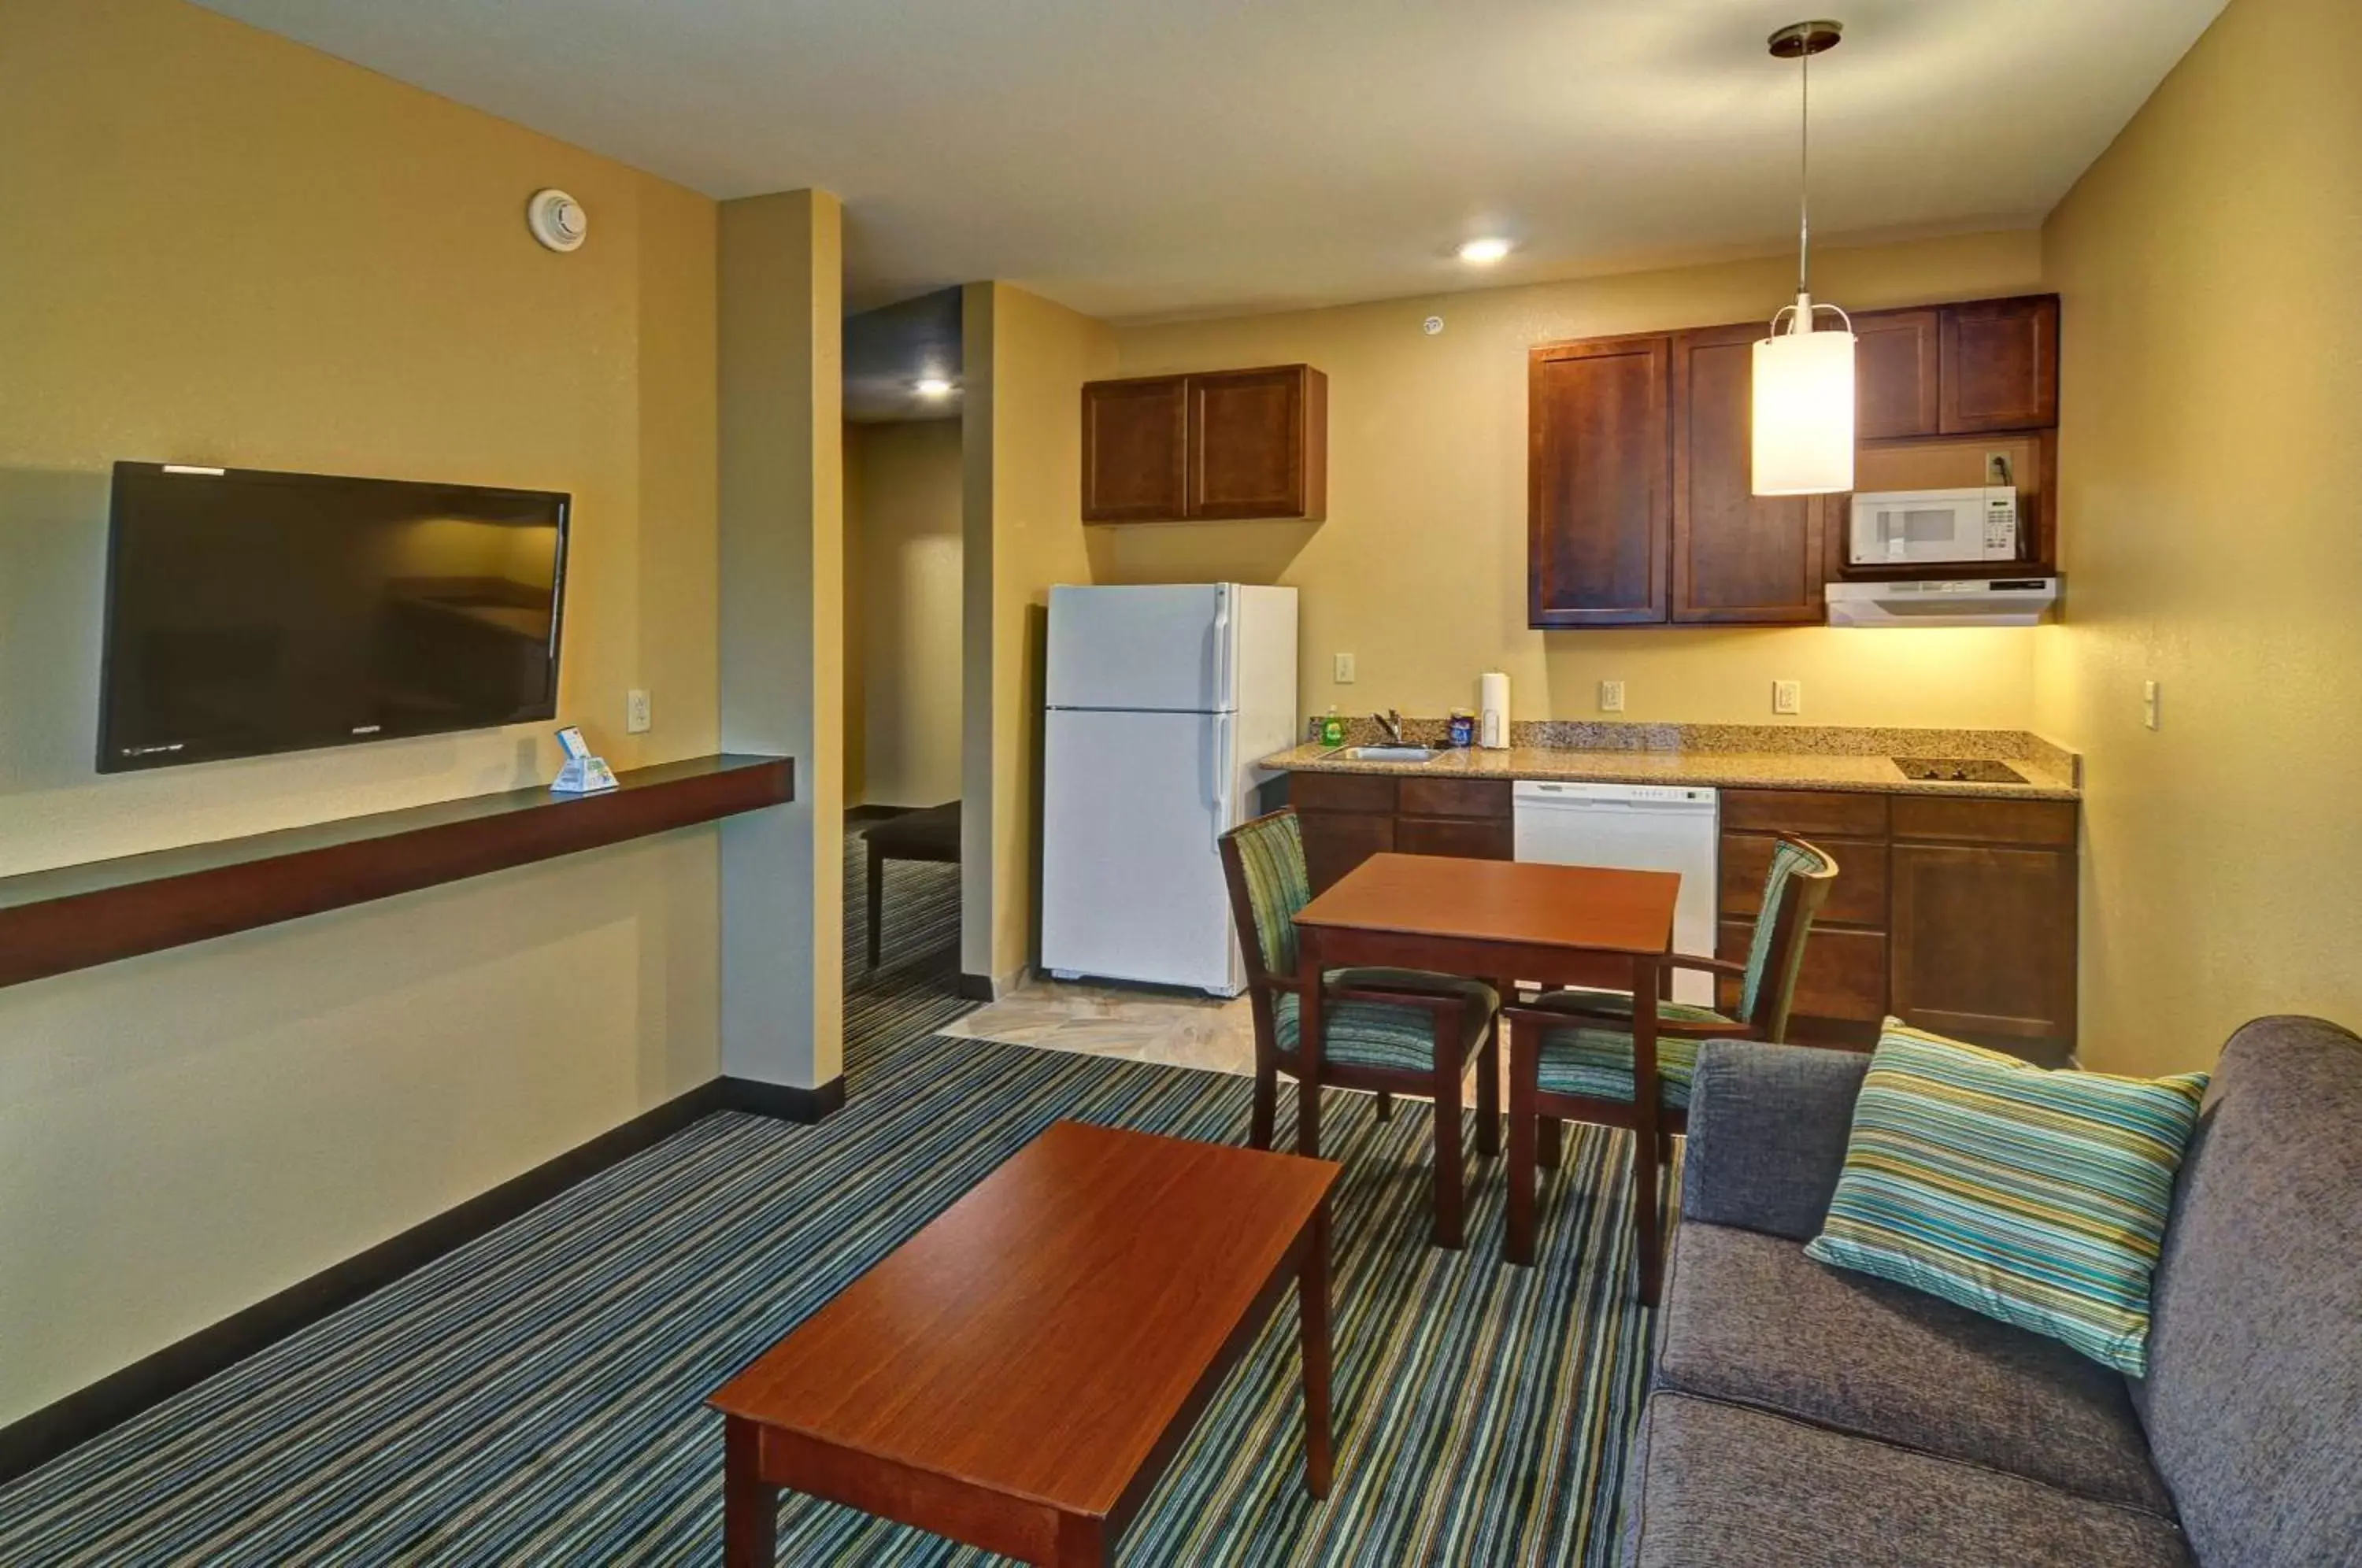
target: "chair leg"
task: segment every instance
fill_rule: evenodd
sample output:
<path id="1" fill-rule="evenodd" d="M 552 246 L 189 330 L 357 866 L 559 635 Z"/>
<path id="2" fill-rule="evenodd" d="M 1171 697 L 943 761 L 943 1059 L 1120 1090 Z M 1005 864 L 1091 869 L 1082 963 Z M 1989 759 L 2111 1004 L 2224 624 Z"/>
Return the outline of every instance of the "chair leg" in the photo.
<path id="1" fill-rule="evenodd" d="M 1558 1169 L 1562 1165 L 1563 1155 L 1563 1124 L 1556 1117 L 1542 1117 L 1537 1131 L 1538 1162 L 1542 1168 Z"/>
<path id="2" fill-rule="evenodd" d="M 1496 1157 L 1500 1153 L 1500 1077 L 1499 1040 L 1496 1031 L 1488 1029 L 1478 1045 L 1477 1081 L 1478 1116 L 1476 1147 L 1481 1157 Z"/>
<path id="3" fill-rule="evenodd" d="M 1393 1097 L 1388 1091 L 1377 1091 L 1375 1095 L 1375 1120 L 1383 1123 L 1390 1121 L 1393 1108 Z"/>
<path id="4" fill-rule="evenodd" d="M 1435 1071 L 1435 1209 L 1433 1236 L 1435 1245 L 1456 1252 L 1463 1246 L 1462 1215 L 1464 1182 L 1462 1129 L 1461 1065 L 1446 1058 Z"/>
<path id="5" fill-rule="evenodd" d="M 1307 1157 L 1319 1158 L 1320 1087 L 1317 1080 L 1300 1077 L 1297 1080 L 1297 1153 Z"/>
<path id="6" fill-rule="evenodd" d="M 1256 1067 L 1251 1113 L 1250 1145 L 1256 1150 L 1269 1151 L 1274 1144 L 1277 1076 L 1275 1066 L 1268 1061 L 1259 1061 Z"/>
<path id="7" fill-rule="evenodd" d="M 1656 1306 L 1661 1247 L 1657 1137 L 1644 1132 L 1632 1138 L 1633 1156 L 1632 1184 L 1637 1268 L 1636 1296 L 1642 1306 Z"/>

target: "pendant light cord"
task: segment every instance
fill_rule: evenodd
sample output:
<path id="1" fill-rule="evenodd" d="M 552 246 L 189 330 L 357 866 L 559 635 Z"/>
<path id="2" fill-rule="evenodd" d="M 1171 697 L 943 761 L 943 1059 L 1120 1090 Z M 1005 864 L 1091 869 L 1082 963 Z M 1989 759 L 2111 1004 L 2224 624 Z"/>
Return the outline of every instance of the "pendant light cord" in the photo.
<path id="1" fill-rule="evenodd" d="M 1800 125 L 1800 237 L 1798 293 L 1802 295 L 1808 293 L 1809 217 L 1809 65 L 1811 52 L 1809 46 L 1799 54 L 1802 82 Z"/>

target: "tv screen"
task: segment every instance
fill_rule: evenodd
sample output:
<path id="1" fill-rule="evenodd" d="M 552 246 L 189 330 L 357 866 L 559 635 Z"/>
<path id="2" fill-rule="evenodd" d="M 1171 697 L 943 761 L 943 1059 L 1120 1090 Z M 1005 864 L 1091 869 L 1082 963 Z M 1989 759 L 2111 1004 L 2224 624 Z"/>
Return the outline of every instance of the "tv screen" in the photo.
<path id="1" fill-rule="evenodd" d="M 554 715 L 569 496 L 542 491 L 126 462 L 114 467 L 98 770 L 113 772 L 552 719 Z"/>

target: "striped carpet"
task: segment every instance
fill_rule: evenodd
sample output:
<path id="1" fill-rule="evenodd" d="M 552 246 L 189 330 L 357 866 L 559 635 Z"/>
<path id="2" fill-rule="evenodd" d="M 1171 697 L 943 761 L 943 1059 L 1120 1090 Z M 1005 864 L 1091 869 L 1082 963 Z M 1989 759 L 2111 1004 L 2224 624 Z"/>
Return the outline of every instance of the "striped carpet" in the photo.
<path id="1" fill-rule="evenodd" d="M 0 1563 L 676 1563 L 719 1560 L 720 1425 L 701 1397 L 1060 1116 L 1212 1140 L 1243 1137 L 1250 1084 L 1232 1077 L 930 1035 L 955 1014 L 956 868 L 897 862 L 889 874 L 887 965 L 875 977 L 848 952 L 848 1108 L 819 1129 L 719 1114 L 0 1491 Z M 1334 1094 L 1324 1120 L 1325 1153 L 1345 1163 L 1334 1223 L 1337 1485 L 1325 1505 L 1303 1495 L 1294 1311 L 1285 1307 L 1229 1380 L 1121 1544 L 1125 1564 L 1595 1563 L 1610 1561 L 1621 1464 L 1640 1388 L 1646 1320 L 1624 1295 L 1629 1248 L 1619 1135 L 1572 1128 L 1565 1167 L 1546 1185 L 1541 1266 L 1529 1272 L 1499 1265 L 1503 1197 L 1496 1165 L 1482 1162 L 1464 1254 L 1429 1247 L 1428 1116 L 1409 1106 L 1381 1126 L 1366 1095 Z M 996 1562 L 986 1553 L 792 1496 L 780 1518 L 782 1563 L 927 1565 Z M 846 932 L 863 930 L 857 844 Z"/>

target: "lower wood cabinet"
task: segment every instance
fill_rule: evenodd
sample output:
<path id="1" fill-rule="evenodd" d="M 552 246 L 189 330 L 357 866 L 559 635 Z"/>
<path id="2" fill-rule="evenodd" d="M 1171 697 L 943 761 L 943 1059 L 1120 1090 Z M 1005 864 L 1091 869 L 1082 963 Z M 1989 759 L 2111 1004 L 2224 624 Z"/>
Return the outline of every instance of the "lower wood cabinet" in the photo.
<path id="1" fill-rule="evenodd" d="M 1838 859 L 1840 876 L 1807 943 L 1791 1037 L 1817 1043 L 1869 1044 L 1884 1015 L 2053 1065 L 2062 1063 L 2074 1047 L 2077 923 L 2076 807 L 2073 802 L 1933 796 L 1882 796 L 1829 791 L 1727 790 L 1723 795 L 1719 956 L 1744 959 L 1775 830 L 1810 838 Z M 1724 1001 L 1736 1004 L 1736 987 L 1726 983 Z"/>
<path id="2" fill-rule="evenodd" d="M 1312 891 L 1322 891 L 1373 854 L 1388 851 L 1503 860 L 1513 859 L 1512 786 L 1508 781 L 1405 778 L 1394 776 L 1298 773 L 1289 776 L 1290 802 L 1297 809 Z"/>

